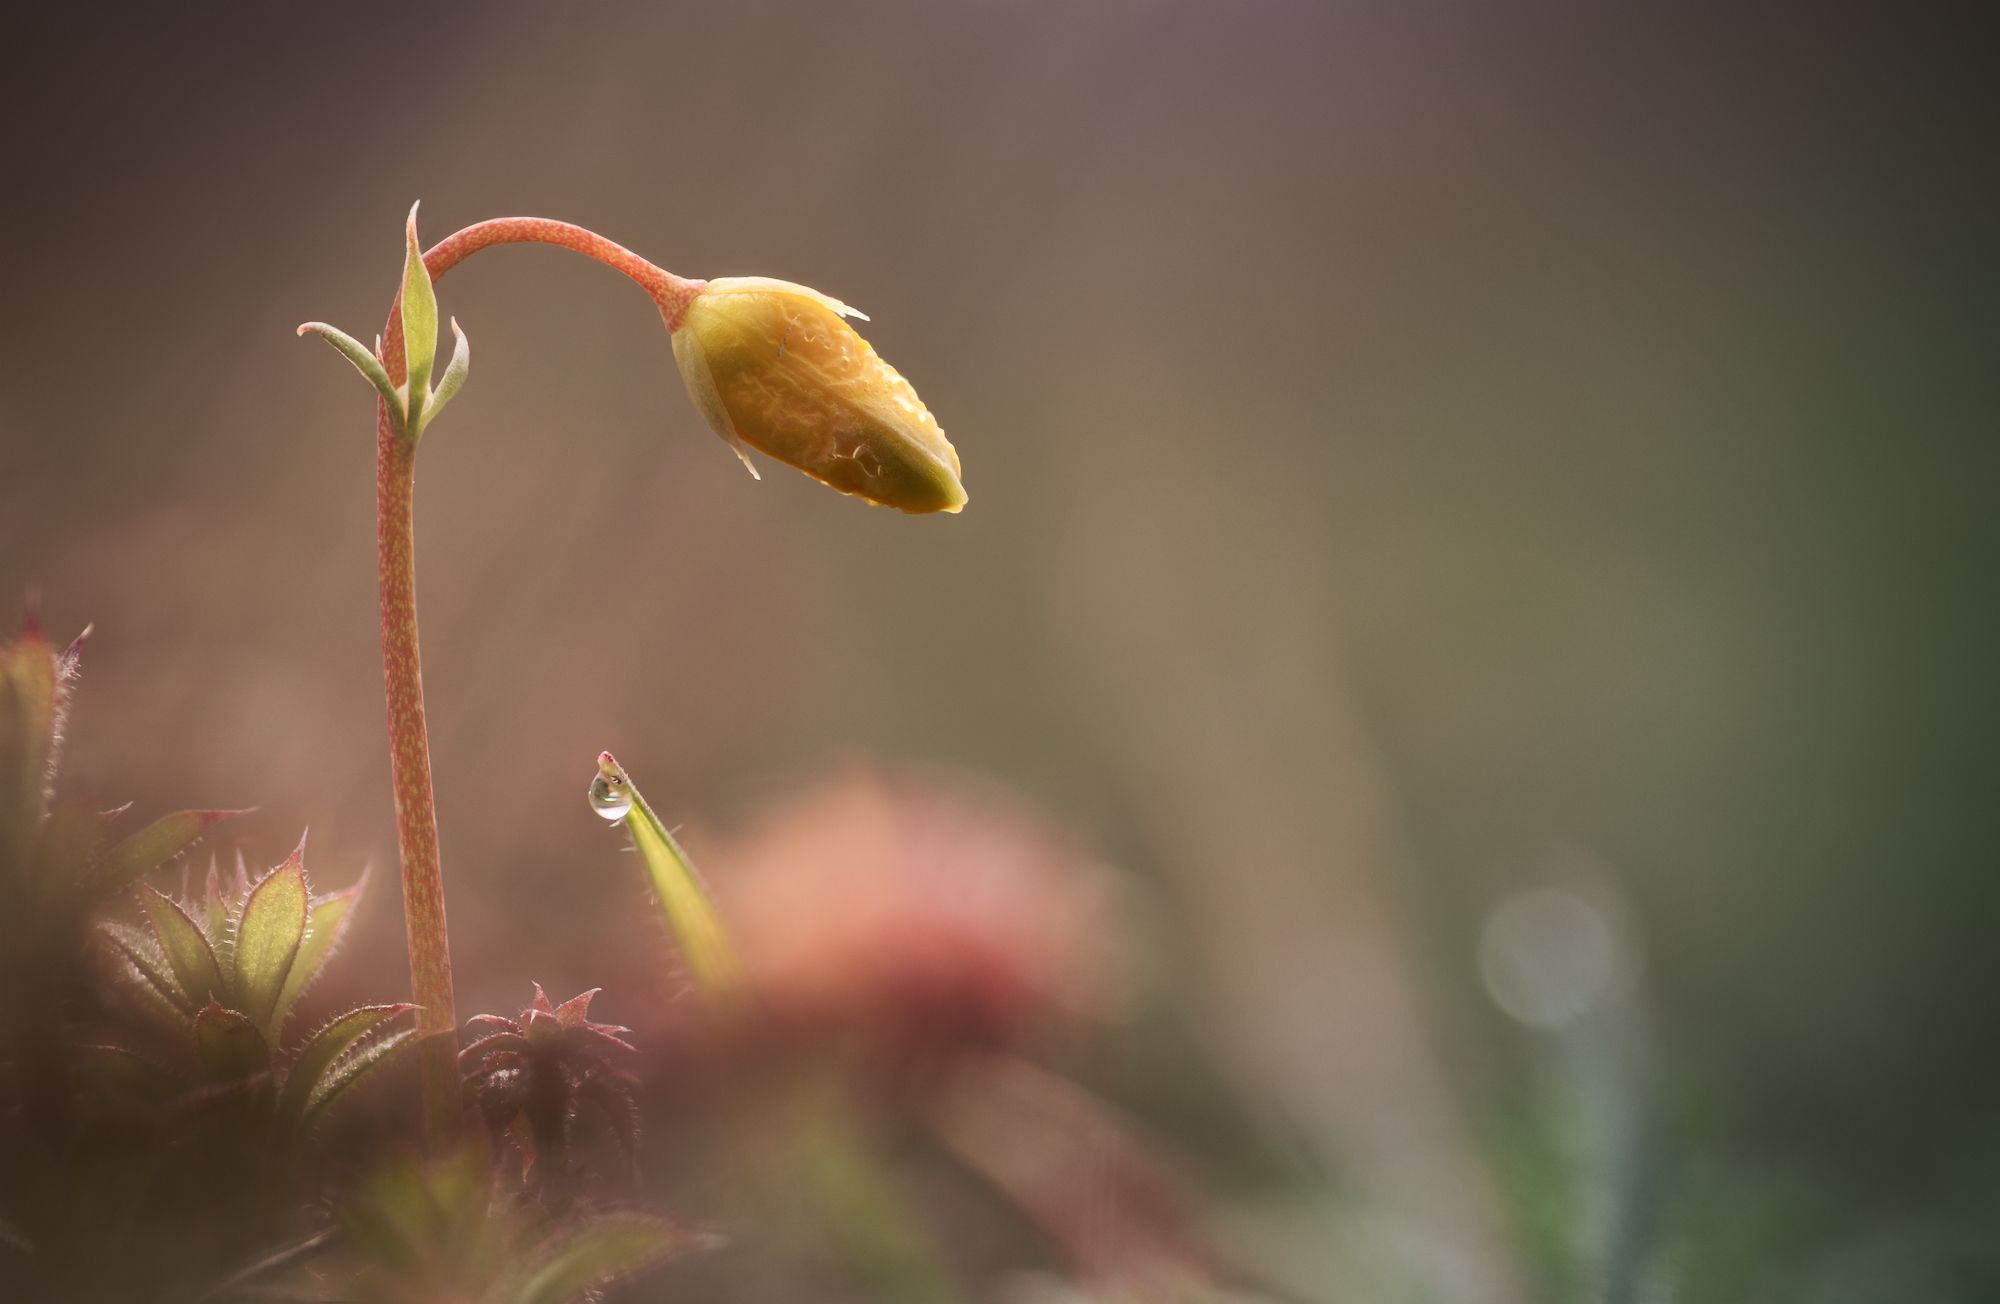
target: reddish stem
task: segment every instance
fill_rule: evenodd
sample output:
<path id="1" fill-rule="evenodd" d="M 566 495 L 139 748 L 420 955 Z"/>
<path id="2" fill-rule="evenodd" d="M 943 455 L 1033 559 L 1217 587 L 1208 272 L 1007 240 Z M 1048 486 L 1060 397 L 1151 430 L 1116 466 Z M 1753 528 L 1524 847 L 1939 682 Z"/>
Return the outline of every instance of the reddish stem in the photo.
<path id="1" fill-rule="evenodd" d="M 413 522 L 415 442 L 398 432 L 386 404 L 378 400 L 378 572 L 390 753 L 413 997 L 419 1005 L 420 1063 L 426 1136 L 434 1149 L 449 1146 L 459 1135 L 462 1120 L 456 1062 L 456 1018 L 418 640 Z M 681 279 L 592 231 L 548 219 L 518 217 L 489 220 L 460 230 L 425 253 L 425 264 L 434 282 L 469 255 L 499 244 L 544 243 L 580 252 L 627 275 L 654 299 L 671 333 L 704 282 Z M 379 353 L 393 383 L 406 381 L 400 312 L 391 308 Z"/>

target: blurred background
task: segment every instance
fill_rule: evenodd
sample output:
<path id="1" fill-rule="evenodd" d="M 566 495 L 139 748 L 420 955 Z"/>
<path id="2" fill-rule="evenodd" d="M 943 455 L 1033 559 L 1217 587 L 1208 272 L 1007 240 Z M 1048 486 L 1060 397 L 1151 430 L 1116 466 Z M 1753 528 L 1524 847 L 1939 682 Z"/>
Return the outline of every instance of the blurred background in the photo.
<path id="1" fill-rule="evenodd" d="M 496 250 L 439 286 L 474 345 L 473 379 L 422 453 L 417 514 L 427 692 L 462 1015 L 604 983 L 598 1017 L 643 1024 L 663 944 L 629 857 L 583 801 L 598 750 L 613 749 L 697 853 L 806 780 L 855 760 L 1004 784 L 1126 876 L 1141 974 L 1132 1004 L 1071 1063 L 1195 1178 L 1220 1234 L 1266 1278 L 1307 1299 L 2000 1299 L 1995 828 L 1995 213 L 1983 48 L 1927 19 L 1590 7 L 1017 0 L 1011 3 L 79 9 L 7 17 L 0 391 L 0 619 L 34 591 L 57 638 L 93 621 L 66 776 L 140 810 L 257 805 L 236 836 L 254 865 L 275 863 L 310 824 L 309 868 L 329 887 L 374 864 L 377 891 L 330 988 L 379 996 L 404 990 L 373 584 L 373 403 L 363 382 L 292 327 L 314 317 L 371 336 L 393 295 L 409 202 L 430 240 L 484 217 L 524 212 L 585 223 L 682 275 L 763 274 L 811 284 L 869 311 L 868 338 L 916 384 L 963 456 L 970 507 L 953 519 L 870 510 L 778 467 L 754 484 L 696 417 L 651 304 L 606 270 L 552 249 Z"/>

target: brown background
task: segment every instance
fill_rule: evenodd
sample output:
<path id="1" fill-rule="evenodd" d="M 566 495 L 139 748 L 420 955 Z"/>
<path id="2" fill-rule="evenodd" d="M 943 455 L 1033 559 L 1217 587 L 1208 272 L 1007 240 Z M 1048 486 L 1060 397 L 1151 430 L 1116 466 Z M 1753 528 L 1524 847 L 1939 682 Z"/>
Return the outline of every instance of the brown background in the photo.
<path id="1" fill-rule="evenodd" d="M 1473 1146 L 1533 1083 L 1547 1049 L 1492 1013 L 1471 960 L 1478 921 L 1499 897 L 1581 857 L 1635 923 L 1665 1147 L 1832 1193 L 1778 1242 L 1806 1266 L 1860 1225 L 1934 1249 L 1992 1191 L 1965 1156 L 1991 1149 L 1993 596 L 1994 217 L 1974 44 L 1937 28 L 1762 16 L 1619 17 L 1565 6 L 1050 3 L 170 8 L 8 19 L 0 361 L 0 610 L 34 587 L 58 635 L 95 621 L 66 773 L 140 809 L 257 804 L 242 845 L 270 864 L 308 823 L 322 881 L 394 866 L 373 606 L 372 408 L 364 384 L 292 326 L 317 317 L 372 335 L 395 283 L 401 214 L 420 197 L 426 234 L 513 211 L 578 220 L 687 275 L 766 274 L 807 282 L 869 310 L 871 340 L 916 383 L 965 459 L 964 516 L 914 521 L 837 497 L 779 468 L 754 485 L 684 398 L 653 309 L 611 274 L 552 250 L 502 250 L 452 275 L 440 296 L 474 341 L 472 383 L 427 441 L 419 476 L 420 589 L 445 859 L 464 1008 L 516 1004 L 528 977 L 568 989 L 648 973 L 658 947 L 616 843 L 582 802 L 596 751 L 614 749 L 672 818 L 726 827 L 815 771 L 856 756 L 982 772 L 1030 795 L 1140 882 L 1156 950 L 1156 1032 L 1127 1035 L 1122 1063 L 1209 1065 L 1227 1105 L 1129 1093 L 1219 1170 L 1245 1144 L 1314 1152 L 1369 1201 L 1440 1230 L 1479 1267 L 1515 1181 Z M 393 891 L 377 891 L 342 982 L 364 988 L 400 974 Z"/>

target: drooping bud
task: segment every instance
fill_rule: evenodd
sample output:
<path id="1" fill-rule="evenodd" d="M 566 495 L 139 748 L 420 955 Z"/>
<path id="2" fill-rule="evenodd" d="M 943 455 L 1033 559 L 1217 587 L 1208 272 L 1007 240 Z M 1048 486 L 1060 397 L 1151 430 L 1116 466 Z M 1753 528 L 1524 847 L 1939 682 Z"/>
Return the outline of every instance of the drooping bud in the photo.
<path id="1" fill-rule="evenodd" d="M 673 333 L 674 354 L 696 404 L 712 428 L 749 464 L 745 444 L 800 470 L 837 490 L 910 513 L 958 512 L 966 502 L 957 453 L 912 387 L 842 318 L 863 315 L 808 287 L 766 278 L 738 277 L 708 281 L 687 306 Z"/>

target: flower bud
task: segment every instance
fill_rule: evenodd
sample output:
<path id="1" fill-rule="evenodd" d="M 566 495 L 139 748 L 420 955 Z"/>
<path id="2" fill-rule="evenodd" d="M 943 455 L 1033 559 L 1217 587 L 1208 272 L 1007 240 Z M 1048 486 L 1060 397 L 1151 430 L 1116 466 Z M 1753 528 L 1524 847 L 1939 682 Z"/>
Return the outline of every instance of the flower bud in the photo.
<path id="1" fill-rule="evenodd" d="M 842 317 L 863 315 L 808 287 L 766 278 L 722 278 L 706 283 L 688 305 L 673 335 L 674 354 L 696 404 L 713 429 L 749 463 L 744 444 L 792 466 L 837 490 L 910 513 L 958 512 L 966 502 L 956 452 L 908 382 L 882 359 Z"/>

